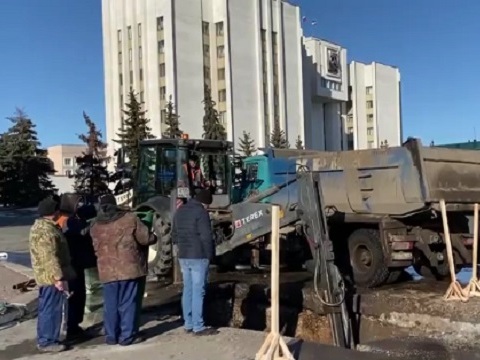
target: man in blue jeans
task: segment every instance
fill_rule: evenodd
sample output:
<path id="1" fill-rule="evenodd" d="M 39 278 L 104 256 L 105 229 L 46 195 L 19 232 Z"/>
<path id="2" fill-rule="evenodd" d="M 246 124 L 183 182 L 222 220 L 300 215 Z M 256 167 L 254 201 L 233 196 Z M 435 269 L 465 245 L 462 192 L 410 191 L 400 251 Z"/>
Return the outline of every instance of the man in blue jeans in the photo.
<path id="1" fill-rule="evenodd" d="M 182 305 L 184 321 L 184 327 L 186 332 L 201 336 L 208 335 L 213 335 L 218 333 L 215 329 L 206 327 L 203 318 L 203 306 L 208 273 L 210 262 L 214 255 L 214 242 L 210 219 L 207 209 L 212 202 L 212 195 L 210 191 L 206 189 L 202 189 L 197 193 L 195 197 L 179 208 L 176 212 L 173 220 L 172 233 L 172 238 L 173 242 L 178 248 L 178 256 L 183 278 L 183 286 Z"/>

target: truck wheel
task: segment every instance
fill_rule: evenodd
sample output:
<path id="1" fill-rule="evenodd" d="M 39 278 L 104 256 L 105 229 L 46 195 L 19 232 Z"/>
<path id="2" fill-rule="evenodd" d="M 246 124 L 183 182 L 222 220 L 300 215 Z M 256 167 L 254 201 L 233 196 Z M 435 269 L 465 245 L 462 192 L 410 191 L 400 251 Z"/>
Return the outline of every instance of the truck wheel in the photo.
<path id="1" fill-rule="evenodd" d="M 388 280 L 390 273 L 386 263 L 381 242 L 379 231 L 374 229 L 358 229 L 351 234 L 348 240 L 349 251 L 354 281 L 357 286 L 371 288 L 382 285 Z"/>
<path id="2" fill-rule="evenodd" d="M 166 223 L 160 216 L 156 216 L 153 227 L 157 236 L 157 243 L 151 246 L 149 250 L 149 272 L 153 275 L 166 276 L 173 270 L 173 257 L 171 235 L 171 229 L 170 224 Z"/>

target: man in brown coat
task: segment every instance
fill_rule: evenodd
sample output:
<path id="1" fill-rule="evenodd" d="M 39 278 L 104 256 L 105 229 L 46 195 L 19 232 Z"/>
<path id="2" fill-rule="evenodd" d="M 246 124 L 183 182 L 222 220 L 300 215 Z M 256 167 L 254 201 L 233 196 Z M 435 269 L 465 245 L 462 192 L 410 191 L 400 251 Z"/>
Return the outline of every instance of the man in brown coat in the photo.
<path id="1" fill-rule="evenodd" d="M 90 231 L 98 261 L 99 278 L 103 285 L 104 307 L 104 326 L 107 344 L 119 344 L 125 346 L 138 343 L 144 340 L 137 332 L 135 324 L 136 316 L 137 297 L 140 279 L 147 275 L 147 260 L 146 252 L 142 250 L 142 246 L 147 246 L 156 242 L 155 237 L 134 213 L 118 209 L 114 195 L 105 195 L 100 200 L 99 211 Z"/>

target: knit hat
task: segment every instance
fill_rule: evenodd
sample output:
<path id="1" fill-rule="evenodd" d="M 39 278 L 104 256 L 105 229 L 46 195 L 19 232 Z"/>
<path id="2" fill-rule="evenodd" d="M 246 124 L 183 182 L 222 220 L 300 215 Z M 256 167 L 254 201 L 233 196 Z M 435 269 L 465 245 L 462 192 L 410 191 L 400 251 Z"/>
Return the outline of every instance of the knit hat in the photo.
<path id="1" fill-rule="evenodd" d="M 99 205 L 112 205 L 116 206 L 117 204 L 115 196 L 110 194 L 105 194 L 107 195 L 104 195 L 99 198 Z"/>
<path id="2" fill-rule="evenodd" d="M 38 213 L 41 217 L 52 216 L 55 214 L 59 207 L 59 203 L 50 197 L 48 197 L 38 203 Z"/>
<path id="3" fill-rule="evenodd" d="M 195 195 L 195 199 L 203 204 L 208 205 L 212 204 L 213 200 L 213 199 L 212 195 L 210 191 L 206 189 L 202 189 Z"/>

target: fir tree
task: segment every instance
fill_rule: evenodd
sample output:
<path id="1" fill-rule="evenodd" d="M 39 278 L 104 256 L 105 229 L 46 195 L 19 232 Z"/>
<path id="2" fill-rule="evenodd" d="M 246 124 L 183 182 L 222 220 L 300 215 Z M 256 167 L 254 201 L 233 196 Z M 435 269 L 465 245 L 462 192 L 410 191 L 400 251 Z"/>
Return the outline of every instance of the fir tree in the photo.
<path id="1" fill-rule="evenodd" d="M 100 130 L 98 130 L 96 125 L 84 111 L 83 116 L 88 129 L 87 133 L 79 135 L 79 139 L 87 145 L 87 148 L 83 155 L 77 158 L 76 161 L 79 166 L 75 175 L 75 183 L 74 187 L 76 192 L 82 195 L 88 196 L 92 201 L 94 196 L 99 196 L 109 192 L 108 185 L 108 172 L 106 166 L 109 158 L 105 155 L 107 147 L 106 143 L 102 141 L 102 135 Z"/>
<path id="2" fill-rule="evenodd" d="M 203 105 L 204 103 L 204 112 L 203 125 L 204 133 L 203 135 L 204 139 L 215 140 L 227 140 L 227 134 L 223 125 L 220 123 L 218 111 L 215 109 L 216 103 L 213 101 L 210 88 L 206 85 L 205 87 Z"/>
<path id="3" fill-rule="evenodd" d="M 251 156 L 255 154 L 257 149 L 256 150 L 255 142 L 251 137 L 250 133 L 248 133 L 245 131 L 243 131 L 243 135 L 239 140 L 239 147 L 238 151 L 241 152 L 247 157 Z"/>
<path id="4" fill-rule="evenodd" d="M 164 132 L 163 137 L 169 139 L 177 139 L 182 137 L 183 131 L 180 130 L 180 126 L 179 117 L 180 117 L 176 112 L 175 106 L 172 101 L 172 96 L 170 95 L 169 101 L 166 106 L 165 111 L 166 109 L 166 114 L 165 123 L 167 126 L 167 130 Z"/>
<path id="5" fill-rule="evenodd" d="M 297 138 L 295 146 L 296 146 L 296 149 L 303 150 L 304 148 L 303 142 L 300 136 L 300 134 Z"/>
<path id="6" fill-rule="evenodd" d="M 272 147 L 275 148 L 289 148 L 290 146 L 286 138 L 286 137 L 285 131 L 281 130 L 280 125 L 276 122 L 275 122 L 273 131 L 272 132 L 270 138 L 270 142 Z"/>
<path id="7" fill-rule="evenodd" d="M 17 108 L 13 116 L 6 118 L 12 122 L 12 126 L 2 136 L 0 150 L 0 166 L 4 175 L 2 185 L 2 196 L 4 204 L 10 205 L 27 206 L 35 205 L 42 199 L 47 196 L 54 194 L 56 190 L 49 176 L 55 173 L 51 160 L 48 157 L 47 151 L 42 148 L 35 129 L 37 127 L 23 110 Z"/>
<path id="8" fill-rule="evenodd" d="M 129 102 L 125 105 L 127 109 L 122 111 L 125 117 L 123 125 L 117 134 L 119 140 L 114 140 L 124 148 L 125 154 L 129 158 L 133 179 L 136 179 L 136 168 L 137 170 L 140 154 L 140 143 L 142 140 L 154 138 L 151 132 L 149 125 L 150 120 L 146 118 L 146 113 L 133 90 L 130 90 L 129 97 Z"/>

